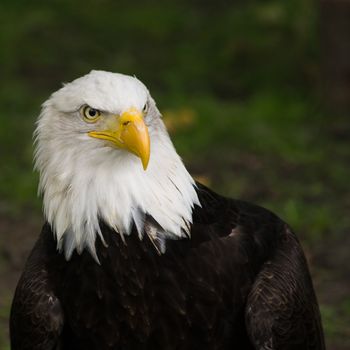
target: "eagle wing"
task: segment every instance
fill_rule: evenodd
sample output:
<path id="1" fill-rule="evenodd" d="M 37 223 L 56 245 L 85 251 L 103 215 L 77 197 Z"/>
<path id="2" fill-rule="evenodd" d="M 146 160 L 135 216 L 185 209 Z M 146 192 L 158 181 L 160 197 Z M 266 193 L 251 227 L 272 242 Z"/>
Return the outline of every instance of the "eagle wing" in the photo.
<path id="1" fill-rule="evenodd" d="M 281 349 L 292 350 L 325 349 L 323 333 L 318 305 L 305 258 L 298 241 L 286 225 L 272 258 L 265 262 L 256 279 L 247 300 L 246 313 L 246 323 L 249 336 L 256 349 L 267 350 Z"/>
<path id="2" fill-rule="evenodd" d="M 28 260 L 17 287 L 11 309 L 10 324 L 10 328 L 11 346 L 12 350 L 49 350 L 58 348 L 59 339 L 64 323 L 63 311 L 59 300 L 54 293 L 47 267 L 47 255 L 48 241 L 42 234 L 35 246 Z"/>

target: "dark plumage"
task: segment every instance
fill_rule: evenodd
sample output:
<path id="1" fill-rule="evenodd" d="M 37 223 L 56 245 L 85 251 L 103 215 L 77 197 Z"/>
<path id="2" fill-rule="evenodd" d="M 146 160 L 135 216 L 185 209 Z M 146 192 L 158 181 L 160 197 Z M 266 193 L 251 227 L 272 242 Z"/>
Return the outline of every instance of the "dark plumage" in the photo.
<path id="1" fill-rule="evenodd" d="M 40 237 L 29 258 L 17 288 L 11 311 L 11 342 L 13 350 L 46 349 L 100 349 L 163 349 L 279 349 L 325 349 L 318 307 L 306 262 L 298 240 L 286 224 L 269 211 L 251 204 L 222 197 L 199 184 L 197 191 L 202 206 L 194 209 L 191 239 L 167 240 L 165 254 L 158 254 L 146 234 L 141 242 L 134 228 L 124 244 L 120 236 L 101 222 L 104 239 L 108 246 L 104 246 L 99 238 L 95 242 L 100 265 L 85 250 L 80 256 L 75 252 L 69 262 L 56 250 L 56 241 L 49 225 L 45 223 Z"/>

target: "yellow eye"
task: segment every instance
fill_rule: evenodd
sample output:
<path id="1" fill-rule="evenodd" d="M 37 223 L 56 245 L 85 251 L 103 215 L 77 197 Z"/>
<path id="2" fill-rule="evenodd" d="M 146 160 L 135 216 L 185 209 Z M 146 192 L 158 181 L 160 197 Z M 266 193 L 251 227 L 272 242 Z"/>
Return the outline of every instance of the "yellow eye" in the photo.
<path id="1" fill-rule="evenodd" d="M 82 114 L 84 118 L 85 121 L 89 123 L 93 123 L 97 121 L 101 115 L 101 113 L 99 110 L 92 108 L 88 106 L 84 106 L 82 109 Z"/>

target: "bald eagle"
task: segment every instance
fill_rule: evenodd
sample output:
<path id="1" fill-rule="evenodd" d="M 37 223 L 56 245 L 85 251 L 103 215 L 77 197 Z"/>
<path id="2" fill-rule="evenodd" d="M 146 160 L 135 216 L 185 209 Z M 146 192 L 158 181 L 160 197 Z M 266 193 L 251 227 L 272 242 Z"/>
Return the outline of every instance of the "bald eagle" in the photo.
<path id="1" fill-rule="evenodd" d="M 11 310 L 10 329 L 12 350 L 91 349 L 147 349 L 151 350 L 194 349 L 325 349 L 318 306 L 304 254 L 295 235 L 287 225 L 270 211 L 249 203 L 220 196 L 192 179 L 172 145 L 155 103 L 146 87 L 135 77 L 100 71 L 94 71 L 65 85 L 44 102 L 35 133 L 35 166 L 40 174 L 39 190 L 42 195 L 46 222 L 26 264 L 16 290 Z"/>

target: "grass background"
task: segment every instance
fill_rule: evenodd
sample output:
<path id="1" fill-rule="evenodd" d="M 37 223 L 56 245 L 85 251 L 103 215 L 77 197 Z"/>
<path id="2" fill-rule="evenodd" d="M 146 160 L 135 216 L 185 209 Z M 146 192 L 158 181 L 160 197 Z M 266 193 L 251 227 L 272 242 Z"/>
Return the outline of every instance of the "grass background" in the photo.
<path id="1" fill-rule="evenodd" d="M 350 317 L 349 254 L 350 200 L 348 188 L 350 155 L 349 138 L 350 126 L 348 116 L 334 114 L 326 107 L 320 91 L 322 80 L 320 57 L 319 19 L 317 4 L 310 0 L 222 1 L 107 1 L 15 1 L 3 0 L 0 5 L 0 225 L 0 349 L 9 349 L 7 321 L 14 286 L 29 250 L 41 224 L 41 200 L 36 197 L 38 177 L 32 170 L 32 134 L 41 103 L 65 81 L 69 81 L 94 69 L 99 69 L 134 74 L 148 86 L 164 116 L 176 147 L 192 174 L 219 192 L 234 197 L 252 201 L 269 208 L 290 223 L 301 239 L 310 264 L 320 304 L 329 349 L 346 349 L 350 347 Z"/>

